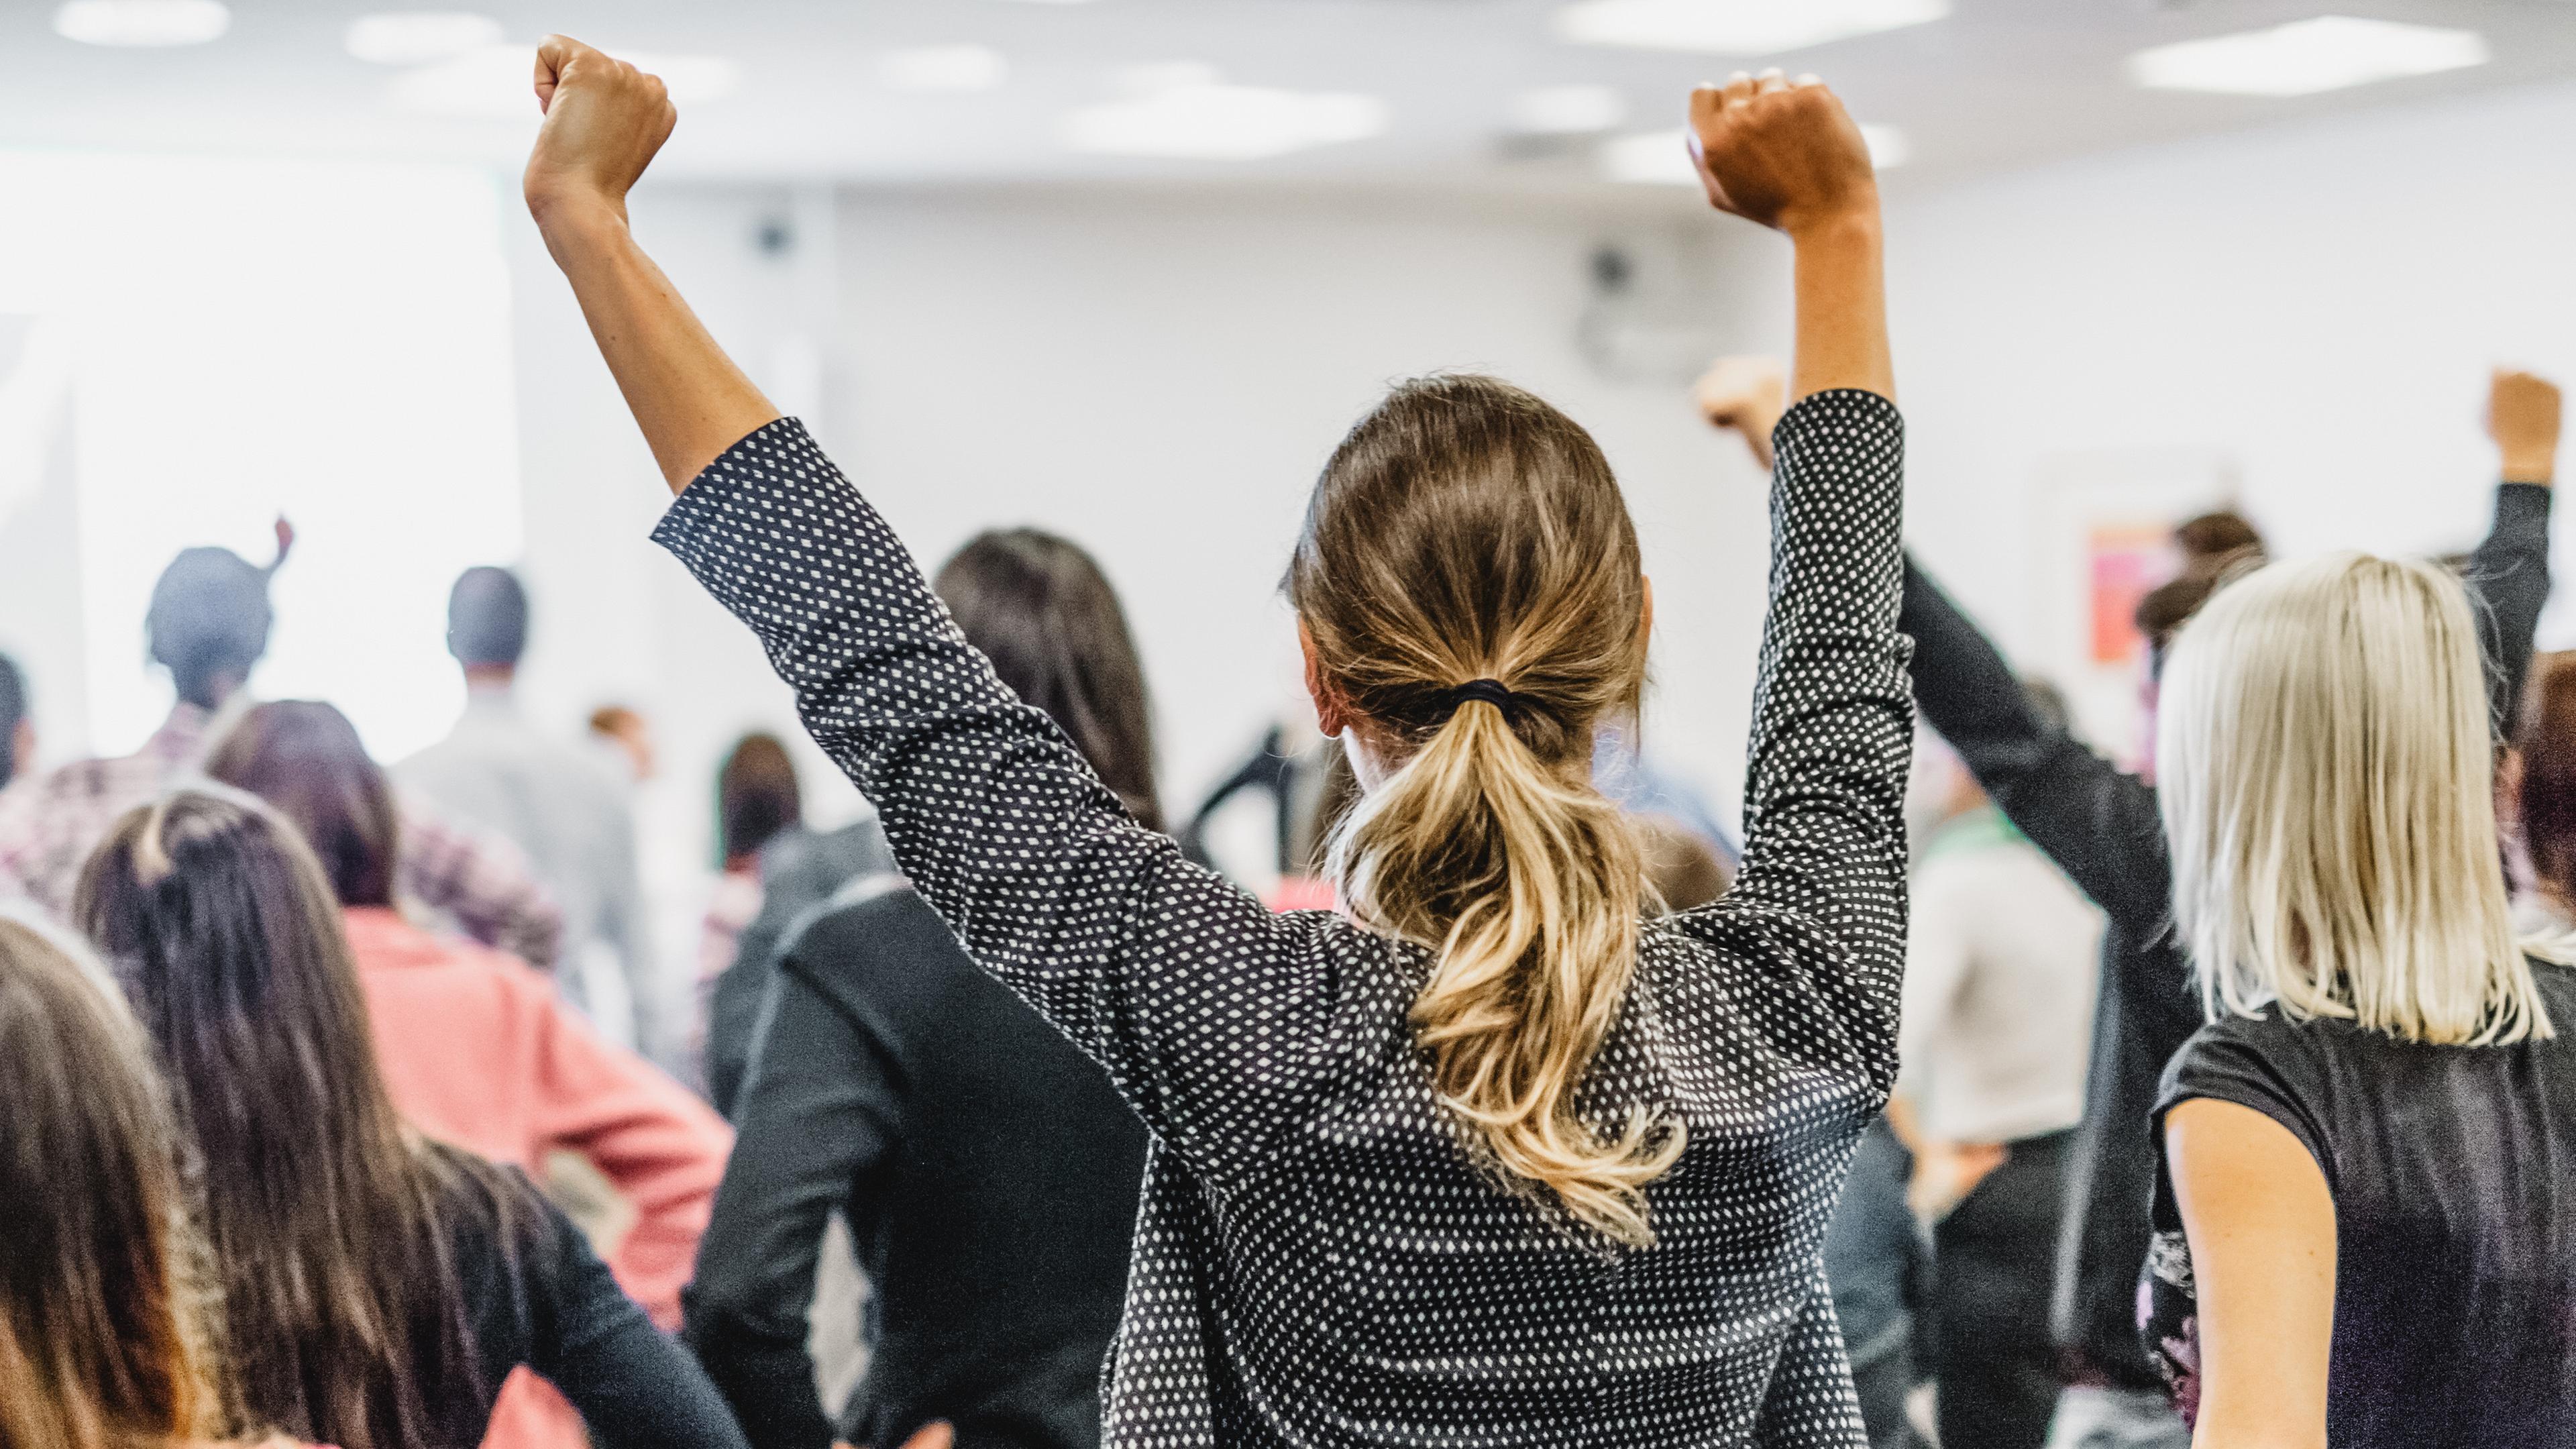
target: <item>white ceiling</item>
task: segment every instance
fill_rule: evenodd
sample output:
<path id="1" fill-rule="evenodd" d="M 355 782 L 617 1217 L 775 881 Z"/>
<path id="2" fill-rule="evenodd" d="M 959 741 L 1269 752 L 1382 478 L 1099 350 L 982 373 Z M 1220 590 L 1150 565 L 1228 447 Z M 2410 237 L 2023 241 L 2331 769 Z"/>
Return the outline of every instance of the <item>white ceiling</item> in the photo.
<path id="1" fill-rule="evenodd" d="M 661 171 L 703 178 L 832 178 L 869 184 L 1067 182 L 1127 178 L 1599 193 L 1590 143 L 1539 147 L 1508 142 L 1515 96 L 1541 85 L 1609 84 L 1628 100 L 1628 130 L 1675 123 L 1688 84 L 1752 61 L 1572 45 L 1555 38 L 1552 0 L 751 0 L 428 0 L 496 16 L 514 41 L 558 29 L 613 49 L 726 57 L 739 64 L 742 82 L 724 98 L 687 106 Z M 1950 19 L 1780 56 L 1835 83 L 1865 120 L 1901 125 L 1913 144 L 1902 184 L 1916 186 L 2137 143 L 2576 75 L 2576 4 L 2566 0 L 1956 0 Z M 535 116 L 468 119 L 403 112 L 388 98 L 398 72 L 350 57 L 341 44 L 347 21 L 386 0 L 234 0 L 231 30 L 215 43 L 173 50 L 114 50 L 64 41 L 51 31 L 52 0 L 0 3 L 0 145 L 455 157 L 508 164 L 522 153 Z M 1249 163 L 1144 161 L 1069 153 L 1057 129 L 1067 110 L 1114 96 L 1120 72 L 1143 63 L 1208 63 L 1233 82 L 1381 97 L 1389 122 L 1373 137 Z M 2475 68 L 2287 101 L 2142 91 L 2124 79 L 2123 57 L 2146 46 L 2306 18 L 2327 12 L 2478 29 L 2495 59 Z M 884 54 L 907 46 L 987 45 L 1008 59 L 1009 78 L 993 91 L 955 95 L 901 94 L 882 79 Z"/>

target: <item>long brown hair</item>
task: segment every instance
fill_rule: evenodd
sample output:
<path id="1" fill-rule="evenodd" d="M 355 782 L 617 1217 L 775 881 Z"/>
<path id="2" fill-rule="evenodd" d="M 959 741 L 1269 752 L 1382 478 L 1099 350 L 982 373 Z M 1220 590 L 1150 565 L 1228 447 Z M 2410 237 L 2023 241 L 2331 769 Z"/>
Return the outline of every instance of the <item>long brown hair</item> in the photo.
<path id="1" fill-rule="evenodd" d="M 1623 1006 L 1634 974 L 1643 897 L 1641 851 L 1623 814 L 1591 784 L 1595 729 L 1605 718 L 1636 713 L 1646 673 L 1645 594 L 1636 535 L 1608 463 L 1585 430 L 1533 395 L 1489 377 L 1441 376 L 1403 384 L 1354 428 L 1324 468 L 1287 578 L 1291 601 L 1311 637 L 1323 684 L 1405 756 L 1402 768 L 1348 816 L 1334 843 L 1334 872 L 1359 918 L 1433 949 L 1436 961 L 1411 1013 L 1442 1101 L 1474 1130 L 1508 1180 L 1545 1190 L 1576 1220 L 1624 1244 L 1653 1241 L 1643 1189 L 1680 1155 L 1679 1122 L 1586 1123 L 1576 1110 L 1580 1083 Z M 1506 699 L 1460 698 L 1458 686 L 1497 681 Z"/>
<path id="2" fill-rule="evenodd" d="M 941 566 L 933 585 L 970 643 L 986 655 L 1002 679 L 1022 700 L 1044 711 L 1063 729 L 1101 779 L 1143 824 L 1159 831 L 1164 825 L 1155 783 L 1150 702 L 1133 636 L 1115 590 L 1092 556 L 1068 539 L 1033 528 L 983 532 Z"/>
<path id="3" fill-rule="evenodd" d="M 137 1449 L 215 1433 L 222 1419 L 210 1378 L 208 1315 L 181 1184 L 177 1139 L 146 1040 L 119 1003 L 60 947 L 29 925 L 0 916 L 0 1100 L 8 1104 L 7 1127 L 0 1135 L 0 1397 L 0 1444 L 15 1449 Z"/>
<path id="4" fill-rule="evenodd" d="M 394 903 L 399 816 L 390 783 L 381 767 L 369 756 L 352 723 L 331 704 L 313 701 L 272 701 L 249 710 L 208 756 L 204 768 L 208 777 L 261 797 L 294 825 L 316 857 L 339 903 L 347 907 L 387 907 Z"/>
<path id="5" fill-rule="evenodd" d="M 296 1438 L 356 1449 L 413 1449 L 453 1435 L 440 1413 L 479 1375 L 446 1224 L 465 1190 L 499 1190 L 489 1167 L 426 1143 L 404 1129 L 380 1077 L 361 991 L 329 884 L 295 829 L 259 801 L 228 791 L 182 790 L 123 816 L 85 868 L 75 899 L 75 916 L 108 958 L 168 1069 L 179 1121 L 203 1161 L 202 1221 L 221 1276 L 230 1364 L 241 1403 L 252 1423 Z"/>

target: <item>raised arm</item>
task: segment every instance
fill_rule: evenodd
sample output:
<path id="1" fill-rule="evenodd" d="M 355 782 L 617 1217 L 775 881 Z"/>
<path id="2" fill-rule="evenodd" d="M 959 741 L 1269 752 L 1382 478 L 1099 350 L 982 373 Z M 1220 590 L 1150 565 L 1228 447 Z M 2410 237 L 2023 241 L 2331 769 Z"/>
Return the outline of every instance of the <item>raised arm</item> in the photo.
<path id="1" fill-rule="evenodd" d="M 1317 916 L 1282 918 L 1183 859 L 1170 839 L 1138 826 L 1047 716 L 1016 698 L 961 634 L 894 533 L 792 419 L 784 419 L 747 383 L 626 234 L 623 197 L 673 123 L 658 81 L 559 37 L 542 50 L 537 79 L 550 108 L 528 171 L 529 200 L 670 483 L 684 492 L 655 533 L 717 598 L 756 632 L 815 738 L 877 806 L 897 864 L 979 964 L 1004 980 L 1097 1060 L 1149 1128 L 1211 1177 L 1270 1168 L 1281 1136 L 1304 1120 L 1342 1058 L 1327 1045 L 1342 994 L 1320 939 L 1331 927 Z"/>
<path id="2" fill-rule="evenodd" d="M 1804 975 L 1878 1091 L 1892 1080 L 1905 906 L 1902 795 L 1912 736 L 1902 640 L 1896 635 L 1902 444 L 1884 323 L 1877 193 L 1865 145 L 1838 101 L 1819 85 L 1786 86 L 1776 74 L 1693 97 L 1693 135 L 1708 193 L 1718 206 L 1786 232 L 1796 252 L 1797 355 L 1790 391 L 1797 400 L 1777 430 L 1770 593 L 1748 764 L 1746 860 L 1729 906 L 1781 920 L 1790 934 L 1821 946 L 1830 966 Z"/>
<path id="3" fill-rule="evenodd" d="M 2093 901 L 2135 933 L 2153 934 L 2170 912 L 2170 862 L 2153 787 L 2105 759 L 2033 708 L 2017 676 L 1994 645 L 1910 559 L 1906 561 L 1900 627 L 1916 643 L 1911 670 L 1916 700 L 1926 723 L 1954 748 L 1998 806 Z"/>
<path id="4" fill-rule="evenodd" d="M 2511 738 L 2532 656 L 2533 637 L 2549 592 L 2548 530 L 2561 418 L 2560 391 L 2553 383 L 2529 373 L 2500 369 L 2492 377 L 2486 428 L 2498 448 L 2501 472 L 2492 529 L 2471 556 L 2465 581 L 2479 607 L 2475 610 L 2488 668 L 2492 716 L 2502 739 Z"/>
<path id="5" fill-rule="evenodd" d="M 1909 557 L 1905 564 L 1899 629 L 1914 641 L 1911 676 L 1918 709 L 1926 723 L 1954 748 L 2001 809 L 2098 903 L 2142 932 L 2157 929 L 2168 909 L 2169 870 L 2154 792 L 2030 708 L 2020 682 L 1998 651 Z M 1738 434 L 1757 460 L 1768 466 L 1773 456 L 1770 434 L 1781 418 L 1786 371 L 1775 358 L 1721 358 L 1694 386 L 1694 403 L 1714 429 Z"/>
<path id="6" fill-rule="evenodd" d="M 661 79 L 564 36 L 548 36 L 536 54 L 535 91 L 546 116 L 523 178 L 524 195 L 551 254 L 571 283 L 586 320 L 673 493 L 681 491 L 729 447 L 782 415 L 723 352 L 660 270 L 632 239 L 625 198 L 677 123 Z"/>

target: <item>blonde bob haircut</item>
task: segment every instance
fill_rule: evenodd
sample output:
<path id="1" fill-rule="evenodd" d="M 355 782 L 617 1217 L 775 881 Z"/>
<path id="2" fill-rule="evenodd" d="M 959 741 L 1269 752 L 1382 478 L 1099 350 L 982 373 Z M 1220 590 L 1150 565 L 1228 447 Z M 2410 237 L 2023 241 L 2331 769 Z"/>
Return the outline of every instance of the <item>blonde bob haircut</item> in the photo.
<path id="1" fill-rule="evenodd" d="M 2474 1047 L 2554 1036 L 2527 958 L 2511 927 L 2492 797 L 2493 747 L 2481 649 L 2460 582 L 2431 565 L 2343 553 L 2262 568 L 2222 591 L 2181 631 L 2162 678 L 2156 748 L 2161 811 L 2173 854 L 2175 926 L 2195 962 L 2208 1016 L 2256 1016 L 2275 1003 L 2295 1020 L 2333 1018 L 2408 1041 Z"/>

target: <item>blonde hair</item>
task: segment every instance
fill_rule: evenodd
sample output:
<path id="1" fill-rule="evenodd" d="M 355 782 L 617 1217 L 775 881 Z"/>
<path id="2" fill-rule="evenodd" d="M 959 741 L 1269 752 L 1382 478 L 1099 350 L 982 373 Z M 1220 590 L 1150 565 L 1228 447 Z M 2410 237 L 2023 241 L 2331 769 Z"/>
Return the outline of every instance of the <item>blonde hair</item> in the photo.
<path id="1" fill-rule="evenodd" d="M 2161 809 L 2173 856 L 2176 928 L 2195 961 L 2207 1013 L 2253 1016 L 2275 1002 L 2295 1019 L 2335 1018 L 2412 1042 L 2481 1046 L 2555 1035 L 2509 917 L 2492 797 L 2493 747 L 2479 641 L 2461 584 L 2433 566 L 2347 553 L 2263 568 L 2222 591 L 2181 632 L 2162 679 L 2156 752 Z"/>
<path id="2" fill-rule="evenodd" d="M 1584 1120 L 1579 1088 L 1629 996 L 1645 899 L 1640 848 L 1623 814 L 1591 786 L 1593 733 L 1605 715 L 1634 713 L 1645 679 L 1644 588 L 1635 534 L 1606 461 L 1583 429 L 1536 397 L 1489 377 L 1443 376 L 1402 384 L 1343 441 L 1319 481 L 1289 576 L 1289 595 L 1312 639 L 1324 685 L 1406 754 L 1402 767 L 1342 821 L 1328 867 L 1358 919 L 1432 949 L 1435 959 L 1410 1015 L 1441 1103 L 1468 1127 L 1506 1183 L 1551 1196 L 1573 1220 L 1625 1245 L 1653 1241 L 1644 1189 L 1681 1155 L 1683 1128 L 1634 1109 L 1613 1125 Z M 1459 694 L 1462 684 L 1495 681 L 1508 695 Z"/>

